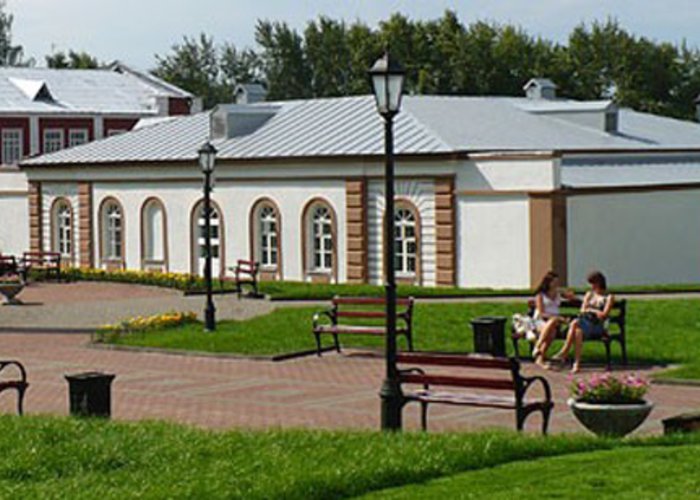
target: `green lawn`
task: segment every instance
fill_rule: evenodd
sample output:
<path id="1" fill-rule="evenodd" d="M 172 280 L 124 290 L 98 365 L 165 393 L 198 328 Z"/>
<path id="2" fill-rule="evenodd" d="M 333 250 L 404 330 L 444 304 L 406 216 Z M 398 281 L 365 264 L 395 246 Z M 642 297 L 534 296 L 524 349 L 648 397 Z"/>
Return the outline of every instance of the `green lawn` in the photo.
<path id="1" fill-rule="evenodd" d="M 611 498 L 623 499 L 700 498 L 700 445 L 677 447 L 654 447 L 641 449 L 619 448 L 509 463 L 490 468 L 467 472 L 422 483 L 371 493 L 361 498 L 368 499 L 400 499 L 409 498 L 432 499 L 461 498 L 484 498 L 509 500 L 513 498 L 567 498 L 588 499 Z"/>
<path id="2" fill-rule="evenodd" d="M 221 321 L 216 333 L 204 333 L 199 323 L 173 329 L 126 335 L 116 340 L 117 344 L 252 355 L 272 355 L 313 349 L 315 345 L 311 329 L 311 315 L 319 308 L 280 308 L 268 315 L 244 321 Z M 653 363 L 682 364 L 680 368 L 668 371 L 661 376 L 700 380 L 700 300 L 673 300 L 637 301 L 631 300 L 628 309 L 628 351 L 632 363 Z M 508 317 L 514 312 L 523 310 L 523 303 L 441 304 L 416 304 L 414 321 L 416 350 L 425 350 L 464 352 L 471 350 L 473 343 L 469 320 L 475 317 L 486 315 L 500 315 Z M 342 341 L 349 346 L 381 346 L 382 339 L 347 335 Z M 585 360 L 602 361 L 604 352 L 602 343 L 592 342 L 585 345 Z M 619 355 L 618 345 L 613 344 L 613 356 Z M 406 346 L 400 337 L 399 346 Z"/>
<path id="3" fill-rule="evenodd" d="M 699 435 L 639 440 L 610 440 L 584 436 L 553 436 L 544 438 L 507 432 L 486 432 L 471 434 L 448 434 L 302 431 L 216 432 L 163 423 L 128 423 L 60 418 L 2 416 L 0 420 L 0 497 L 17 499 L 54 498 L 88 499 L 161 498 L 237 498 L 256 499 L 279 498 L 319 499 L 351 497 L 389 488 L 424 482 L 432 487 L 430 480 L 448 476 L 456 481 L 460 479 L 456 474 L 468 471 L 497 474 L 499 467 L 525 467 L 529 464 L 552 464 L 553 469 L 539 468 L 536 473 L 547 475 L 547 484 L 553 484 L 564 470 L 552 456 L 586 465 L 563 476 L 573 488 L 586 484 L 603 471 L 608 472 L 621 488 L 626 476 L 649 483 L 652 476 L 668 488 L 697 485 Z M 673 464 L 677 458 L 688 461 L 671 472 L 670 467 L 659 469 L 664 478 L 652 475 L 640 460 L 645 456 L 661 467 L 665 456 Z M 498 488 L 512 478 L 501 474 L 492 484 Z M 614 450 L 609 454 L 587 454 L 597 450 Z"/>

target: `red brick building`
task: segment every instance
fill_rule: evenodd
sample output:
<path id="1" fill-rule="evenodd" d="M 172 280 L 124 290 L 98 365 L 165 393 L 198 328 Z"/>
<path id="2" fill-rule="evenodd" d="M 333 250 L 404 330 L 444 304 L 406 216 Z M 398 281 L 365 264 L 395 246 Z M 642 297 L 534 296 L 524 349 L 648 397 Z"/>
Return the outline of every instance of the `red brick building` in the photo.
<path id="1" fill-rule="evenodd" d="M 191 114 L 201 110 L 201 101 L 191 94 L 149 74 L 138 71 L 117 62 L 105 69 L 87 70 L 32 68 L 0 68 L 0 165 L 6 166 L 15 164 L 22 158 L 55 151 L 131 130 L 141 118 Z"/>

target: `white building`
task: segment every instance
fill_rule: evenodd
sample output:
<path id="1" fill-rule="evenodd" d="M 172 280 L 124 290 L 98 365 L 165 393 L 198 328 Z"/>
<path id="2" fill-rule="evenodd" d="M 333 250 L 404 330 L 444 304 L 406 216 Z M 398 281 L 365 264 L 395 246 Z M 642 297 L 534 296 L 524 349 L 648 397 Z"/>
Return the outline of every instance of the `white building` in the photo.
<path id="1" fill-rule="evenodd" d="M 0 67 L 0 252 L 20 253 L 29 248 L 27 188 L 26 177 L 17 170 L 16 165 L 21 159 L 75 146 L 131 130 L 138 122 L 201 111 L 201 101 L 191 94 L 149 74 L 135 70 L 117 62 L 107 68 L 90 70 Z"/>
<path id="2" fill-rule="evenodd" d="M 615 285 L 700 282 L 700 125 L 618 108 L 608 101 L 582 102 L 556 99 L 548 81 L 536 80 L 527 85 L 528 98 L 407 96 L 396 120 L 397 181 L 398 275 L 403 282 L 468 287 L 525 288 L 535 284 L 547 269 L 556 269 L 571 284 L 582 284 L 589 269 L 602 268 Z M 222 273 L 240 257 L 261 261 L 267 279 L 380 283 L 382 278 L 383 162 L 383 128 L 370 96 L 221 106 L 213 113 L 180 118 L 100 141 L 25 161 L 22 165 L 30 184 L 30 247 L 61 250 L 69 262 L 82 266 L 200 272 L 202 175 L 196 162 L 197 149 L 210 137 L 218 150 L 214 197 L 216 270 Z"/>

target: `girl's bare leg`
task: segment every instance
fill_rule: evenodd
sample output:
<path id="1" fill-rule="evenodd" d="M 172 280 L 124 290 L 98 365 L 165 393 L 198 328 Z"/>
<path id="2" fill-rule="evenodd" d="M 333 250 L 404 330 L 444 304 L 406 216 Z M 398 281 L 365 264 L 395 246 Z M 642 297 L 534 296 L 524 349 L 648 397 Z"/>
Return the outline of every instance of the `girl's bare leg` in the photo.
<path id="1" fill-rule="evenodd" d="M 577 328 L 575 336 L 575 360 L 572 369 L 572 373 L 578 373 L 580 369 L 580 361 L 582 353 L 583 341 L 583 331 Z"/>
<path id="2" fill-rule="evenodd" d="M 573 320 L 570 324 L 565 343 L 560 350 L 552 359 L 565 361 L 568 357 L 569 352 L 574 342 L 575 336 L 578 329 L 578 320 Z"/>
<path id="3" fill-rule="evenodd" d="M 549 348 L 556 334 L 558 327 L 560 321 L 556 318 L 552 318 L 546 323 L 540 336 L 540 338 L 536 347 L 538 354 L 535 360 L 537 364 L 543 367 L 547 368 L 549 367 L 545 363 L 547 351 Z"/>

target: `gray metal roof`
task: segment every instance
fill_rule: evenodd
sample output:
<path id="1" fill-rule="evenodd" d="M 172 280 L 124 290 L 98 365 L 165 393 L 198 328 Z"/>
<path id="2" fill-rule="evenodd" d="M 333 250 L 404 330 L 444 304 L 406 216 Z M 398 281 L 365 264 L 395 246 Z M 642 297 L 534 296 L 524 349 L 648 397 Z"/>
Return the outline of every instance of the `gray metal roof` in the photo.
<path id="1" fill-rule="evenodd" d="M 528 110 L 533 100 L 511 98 L 473 97 L 406 96 L 401 113 L 395 118 L 396 153 L 401 154 L 424 154 L 466 152 L 554 150 L 611 150 L 700 149 L 700 124 L 620 109 L 618 132 L 612 133 L 568 121 L 555 113 L 545 114 Z M 245 136 L 215 141 L 221 159 L 243 159 L 378 155 L 383 153 L 383 123 L 375 110 L 372 96 L 287 101 L 253 104 L 277 108 L 276 114 L 255 131 Z M 197 149 L 209 136 L 208 113 L 149 126 L 132 132 L 25 161 L 23 165 L 106 163 L 195 159 Z M 596 102 L 583 106 L 575 101 L 557 101 L 546 104 L 562 111 L 603 111 L 608 104 Z"/>
<path id="2" fill-rule="evenodd" d="M 83 113 L 118 114 L 135 114 L 148 115 L 156 112 L 156 98 L 165 96 L 180 97 L 191 97 L 191 94 L 165 83 L 155 77 L 133 70 L 126 71 L 121 65 L 119 71 L 108 69 L 82 70 L 37 68 L 16 68 L 4 67 L 0 68 L 0 114 L 79 114 Z M 36 92 L 41 88 L 46 89 L 50 98 L 43 96 L 36 97 Z"/>

